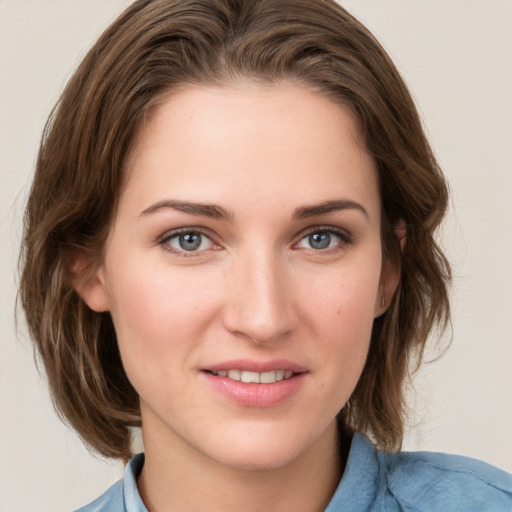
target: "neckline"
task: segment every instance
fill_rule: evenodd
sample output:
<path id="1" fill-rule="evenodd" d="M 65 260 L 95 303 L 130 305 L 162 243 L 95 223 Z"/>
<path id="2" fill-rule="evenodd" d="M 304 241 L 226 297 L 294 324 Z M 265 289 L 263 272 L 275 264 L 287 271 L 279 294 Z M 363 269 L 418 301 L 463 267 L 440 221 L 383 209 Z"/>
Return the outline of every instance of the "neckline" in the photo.
<path id="1" fill-rule="evenodd" d="M 350 448 L 342 476 L 337 488 L 324 512 L 350 512 L 357 510 L 362 512 L 371 510 L 371 506 L 375 499 L 376 490 L 378 486 L 379 472 L 378 456 L 376 450 L 367 438 L 358 433 L 354 433 L 350 444 Z M 125 470 L 123 492 L 126 512 L 148 512 L 139 494 L 136 481 L 144 464 L 145 457 L 143 452 L 132 457 Z"/>

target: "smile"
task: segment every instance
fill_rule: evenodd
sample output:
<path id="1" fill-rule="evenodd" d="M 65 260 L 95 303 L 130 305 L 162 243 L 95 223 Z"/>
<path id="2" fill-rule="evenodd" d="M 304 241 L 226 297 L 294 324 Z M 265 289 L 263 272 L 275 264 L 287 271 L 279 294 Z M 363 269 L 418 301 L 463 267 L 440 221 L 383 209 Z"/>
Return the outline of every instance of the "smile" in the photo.
<path id="1" fill-rule="evenodd" d="M 208 371 L 213 375 L 245 383 L 253 383 L 270 384 L 291 378 L 294 374 L 294 372 L 290 370 L 281 370 L 258 372 L 234 369 L 232 370 L 228 370 Z"/>

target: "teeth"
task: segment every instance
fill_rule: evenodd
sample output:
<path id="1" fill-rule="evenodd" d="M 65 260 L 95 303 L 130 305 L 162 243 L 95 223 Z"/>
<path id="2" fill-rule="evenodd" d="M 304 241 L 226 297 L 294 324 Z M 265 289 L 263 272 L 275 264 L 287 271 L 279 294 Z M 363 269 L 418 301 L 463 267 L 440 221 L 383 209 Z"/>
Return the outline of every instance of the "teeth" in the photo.
<path id="1" fill-rule="evenodd" d="M 259 376 L 260 382 L 263 383 L 273 383 L 277 381 L 276 372 L 274 371 L 269 371 L 267 372 L 262 372 Z"/>
<path id="2" fill-rule="evenodd" d="M 260 381 L 260 374 L 256 372 L 244 371 L 242 371 L 240 380 L 243 382 L 248 383 L 259 383 Z M 228 371 L 228 375 L 229 377 L 229 373 Z"/>
<path id="3" fill-rule="evenodd" d="M 289 370 L 281 370 L 262 372 L 261 373 L 257 372 L 237 370 L 220 370 L 212 372 L 212 373 L 220 377 L 226 377 L 233 380 L 248 383 L 260 383 L 269 384 L 281 381 L 281 380 L 288 379 L 293 376 L 293 372 Z"/>
<path id="4" fill-rule="evenodd" d="M 242 372 L 238 370 L 229 370 L 227 373 L 227 377 L 233 380 L 241 381 L 241 374 Z"/>

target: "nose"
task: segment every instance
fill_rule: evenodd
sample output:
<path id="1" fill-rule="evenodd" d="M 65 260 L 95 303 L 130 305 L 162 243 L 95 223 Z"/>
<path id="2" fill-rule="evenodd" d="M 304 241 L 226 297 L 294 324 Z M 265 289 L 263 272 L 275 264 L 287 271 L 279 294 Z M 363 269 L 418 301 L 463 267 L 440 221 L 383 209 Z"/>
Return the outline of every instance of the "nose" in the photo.
<path id="1" fill-rule="evenodd" d="M 227 297 L 223 314 L 223 321 L 226 328 L 237 336 L 244 337 L 259 345 L 267 344 L 279 341 L 296 328 L 298 317 L 293 298 L 292 279 L 284 261 L 271 251 L 263 252 L 257 253 L 253 252 L 249 255 L 240 255 L 230 267 L 228 271 L 226 287 Z"/>

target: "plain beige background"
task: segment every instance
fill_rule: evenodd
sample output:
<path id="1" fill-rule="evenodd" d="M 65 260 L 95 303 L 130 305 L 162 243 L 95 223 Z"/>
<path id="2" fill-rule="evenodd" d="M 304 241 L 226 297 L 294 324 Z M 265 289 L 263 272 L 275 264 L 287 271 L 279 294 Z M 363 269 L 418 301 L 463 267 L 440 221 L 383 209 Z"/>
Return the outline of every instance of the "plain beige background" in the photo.
<path id="1" fill-rule="evenodd" d="M 341 3 L 362 20 L 389 51 L 413 91 L 432 143 L 453 188 L 451 212 L 442 234 L 444 246 L 454 266 L 453 313 L 453 344 L 442 360 L 425 366 L 415 379 L 417 391 L 410 403 L 416 410 L 404 448 L 448 451 L 478 457 L 512 472 L 512 336 L 510 330 L 512 311 L 512 161 L 512 0 L 346 0 Z M 29 343 L 21 319 L 17 336 L 14 323 L 15 273 L 21 218 L 42 127 L 67 78 L 100 32 L 130 1 L 126 0 L 0 0 L 0 273 L 0 443 L 3 462 L 0 467 L 0 511 L 66 512 L 89 502 L 123 474 L 118 463 L 108 463 L 89 454 L 71 431 L 61 424 L 54 413 L 43 380 L 35 371 Z"/>

